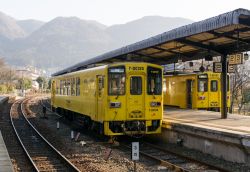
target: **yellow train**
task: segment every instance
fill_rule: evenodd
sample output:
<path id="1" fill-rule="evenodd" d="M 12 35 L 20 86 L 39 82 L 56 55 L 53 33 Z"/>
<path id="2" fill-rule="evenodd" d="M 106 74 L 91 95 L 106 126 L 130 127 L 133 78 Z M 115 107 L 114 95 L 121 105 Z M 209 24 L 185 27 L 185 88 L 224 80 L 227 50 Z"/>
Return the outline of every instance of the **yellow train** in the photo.
<path id="1" fill-rule="evenodd" d="M 163 113 L 162 74 L 162 66 L 146 63 L 132 63 L 118 63 L 100 66 L 52 77 L 52 83 L 51 102 L 53 109 L 59 113 L 64 115 L 71 119 L 81 121 L 83 125 L 95 130 L 102 134 L 110 136 L 117 135 L 151 134 L 160 133 Z"/>
<path id="2" fill-rule="evenodd" d="M 221 106 L 221 81 L 219 73 L 207 72 L 202 73 L 191 73 L 187 74 L 167 75 L 164 76 L 163 83 L 164 105 L 173 106 L 180 107 L 178 108 L 201 109 L 208 110 L 219 111 Z M 230 107 L 230 94 L 228 86 L 227 99 L 227 106 Z"/>

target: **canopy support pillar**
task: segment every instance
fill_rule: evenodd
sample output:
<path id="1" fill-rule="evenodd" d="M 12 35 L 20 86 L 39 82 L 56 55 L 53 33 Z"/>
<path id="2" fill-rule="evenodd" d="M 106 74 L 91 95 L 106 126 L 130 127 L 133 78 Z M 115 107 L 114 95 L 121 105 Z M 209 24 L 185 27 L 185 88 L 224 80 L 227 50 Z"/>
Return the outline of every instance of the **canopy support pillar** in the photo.
<path id="1" fill-rule="evenodd" d="M 226 119 L 227 117 L 227 83 L 228 85 L 227 76 L 227 54 L 226 56 L 225 54 L 221 56 L 222 69 L 221 78 L 221 117 L 222 119 Z"/>

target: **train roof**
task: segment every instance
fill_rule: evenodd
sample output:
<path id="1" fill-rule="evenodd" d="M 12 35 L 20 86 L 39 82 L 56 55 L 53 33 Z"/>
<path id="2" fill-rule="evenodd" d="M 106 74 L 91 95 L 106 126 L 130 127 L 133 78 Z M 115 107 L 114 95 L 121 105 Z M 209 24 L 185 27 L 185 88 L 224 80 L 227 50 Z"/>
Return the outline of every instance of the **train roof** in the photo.
<path id="1" fill-rule="evenodd" d="M 245 9 L 236 9 L 236 10 L 229 12 L 210 18 L 174 29 L 138 42 L 106 53 L 79 63 L 60 71 L 56 72 L 51 76 L 55 76 L 87 68 L 91 65 L 94 65 L 100 63 L 109 63 L 119 61 L 127 61 L 131 60 L 136 61 L 142 61 L 159 64 L 167 64 L 175 62 L 179 59 L 186 61 L 202 58 L 207 55 L 216 56 L 246 51 L 250 51 L 250 11 Z"/>
<path id="2" fill-rule="evenodd" d="M 119 63 L 105 64 L 100 65 L 96 66 L 93 66 L 89 68 L 79 70 L 66 73 L 59 75 L 53 75 L 54 77 L 63 75 L 67 75 L 68 76 L 80 73 L 84 70 L 85 71 L 92 71 L 100 69 L 103 69 L 107 67 L 117 66 L 129 64 L 133 64 L 135 62 L 117 62 Z M 158 66 L 162 68 L 163 67 L 156 64 L 152 64 L 145 62 L 136 62 L 139 63 L 146 64 L 150 64 L 150 66 L 157 67 L 158 67 Z"/>

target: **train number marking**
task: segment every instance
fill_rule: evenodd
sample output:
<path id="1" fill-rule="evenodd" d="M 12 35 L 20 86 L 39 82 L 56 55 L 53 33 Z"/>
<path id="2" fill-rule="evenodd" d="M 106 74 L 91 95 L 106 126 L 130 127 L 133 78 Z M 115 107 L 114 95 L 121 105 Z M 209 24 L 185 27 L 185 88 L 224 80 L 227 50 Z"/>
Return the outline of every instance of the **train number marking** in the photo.
<path id="1" fill-rule="evenodd" d="M 129 65 L 129 70 L 138 70 L 136 71 L 141 70 L 141 71 L 144 70 L 144 67 L 130 67 Z"/>

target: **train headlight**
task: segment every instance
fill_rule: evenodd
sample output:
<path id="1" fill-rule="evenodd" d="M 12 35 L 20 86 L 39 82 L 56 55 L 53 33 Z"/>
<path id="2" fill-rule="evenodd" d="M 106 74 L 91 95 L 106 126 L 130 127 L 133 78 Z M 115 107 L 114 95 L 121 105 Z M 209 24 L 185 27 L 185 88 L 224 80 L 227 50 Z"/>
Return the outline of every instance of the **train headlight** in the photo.
<path id="1" fill-rule="evenodd" d="M 161 102 L 151 102 L 150 105 L 152 107 L 156 107 L 161 106 Z"/>
<path id="2" fill-rule="evenodd" d="M 199 100 L 205 100 L 205 96 L 199 96 Z"/>
<path id="3" fill-rule="evenodd" d="M 120 108 L 121 106 L 121 102 L 110 102 L 110 108 Z"/>

